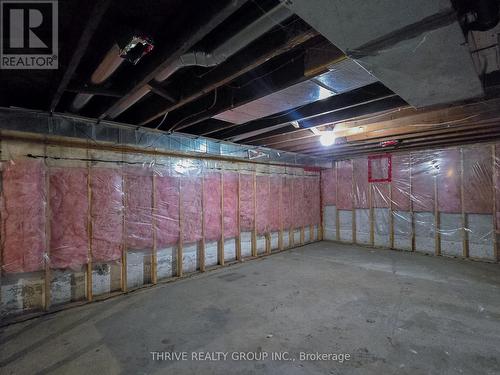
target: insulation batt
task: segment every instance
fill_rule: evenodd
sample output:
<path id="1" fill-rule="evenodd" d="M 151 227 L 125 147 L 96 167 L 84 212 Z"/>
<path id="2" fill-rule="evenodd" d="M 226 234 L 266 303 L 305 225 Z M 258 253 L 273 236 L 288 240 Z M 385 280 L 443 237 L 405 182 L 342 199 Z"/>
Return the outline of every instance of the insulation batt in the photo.
<path id="1" fill-rule="evenodd" d="M 45 205 L 46 201 L 45 190 L 45 174 L 43 162 L 38 160 L 18 160 L 8 162 L 3 165 L 3 192 L 1 209 L 2 219 L 3 261 L 3 271 L 8 273 L 21 272 L 32 272 L 42 270 L 44 266 L 45 240 Z"/>
<path id="2" fill-rule="evenodd" d="M 392 156 L 392 199 L 395 210 L 410 211 L 410 193 L 411 189 L 410 182 L 410 153 L 405 154 L 396 154 Z"/>
<path id="3" fill-rule="evenodd" d="M 235 238 L 238 234 L 238 173 L 224 173 L 224 183 L 223 187 L 224 191 L 224 234 L 225 238 Z"/>
<path id="4" fill-rule="evenodd" d="M 293 227 L 293 191 L 292 193 L 293 185 L 293 177 L 282 177 L 282 192 L 281 215 L 284 229 L 289 229 Z"/>
<path id="5" fill-rule="evenodd" d="M 198 241 L 202 239 L 202 217 L 201 213 L 202 207 L 202 196 L 201 177 L 181 177 L 181 186 L 183 230 L 183 242 L 190 243 Z"/>
<path id="6" fill-rule="evenodd" d="M 271 196 L 269 202 L 269 231 L 274 232 L 280 230 L 280 199 L 281 181 L 282 177 L 271 175 L 270 178 L 270 184 Z M 318 204 L 318 210 L 319 208 L 319 202 Z"/>
<path id="7" fill-rule="evenodd" d="M 354 208 L 361 209 L 365 209 L 369 208 L 369 192 L 370 186 L 368 180 L 368 157 L 360 158 L 353 159 L 353 166 L 354 188 Z"/>
<path id="8" fill-rule="evenodd" d="M 412 195 L 411 197 L 414 211 L 421 211 L 434 212 L 434 177 L 437 173 L 438 161 L 439 160 L 438 155 L 434 152 L 420 153 L 412 154 Z"/>
<path id="9" fill-rule="evenodd" d="M 51 217 L 50 264 L 51 268 L 56 268 L 63 269 L 68 268 L 77 270 L 88 261 L 88 249 L 89 245 L 88 230 L 88 209 L 89 205 L 87 179 L 87 168 L 52 168 L 50 171 L 50 197 Z"/>
<path id="10" fill-rule="evenodd" d="M 269 215 L 270 203 L 270 180 L 269 176 L 262 176 L 260 175 L 256 177 L 256 204 L 257 208 L 256 217 L 256 225 L 257 233 L 260 235 L 264 234 L 268 232 L 270 227 L 270 219 Z"/>
<path id="11" fill-rule="evenodd" d="M 293 188 L 292 186 L 294 200 L 293 198 L 292 203 L 292 212 L 293 218 L 292 225 L 295 229 L 303 226 L 305 221 L 304 208 L 304 182 L 302 177 L 294 177 L 292 180 Z"/>
<path id="12" fill-rule="evenodd" d="M 249 174 L 241 174 L 240 177 L 240 229 L 243 231 L 254 230 L 254 205 L 253 180 L 254 176 Z"/>
<path id="13" fill-rule="evenodd" d="M 127 248 L 131 249 L 142 250 L 151 249 L 153 245 L 152 214 L 152 175 L 149 168 L 126 168 L 125 173 L 126 209 L 125 215 L 127 240 L 126 239 Z"/>
<path id="14" fill-rule="evenodd" d="M 218 173 L 212 173 L 204 176 L 204 193 L 203 202 L 204 204 L 205 236 L 206 241 L 213 241 L 221 239 L 221 175 Z"/>
<path id="15" fill-rule="evenodd" d="M 352 210 L 353 205 L 352 182 L 352 163 L 349 159 L 348 161 L 339 161 L 337 165 L 337 177 L 338 183 L 337 192 L 337 208 L 343 210 Z"/>
<path id="16" fill-rule="evenodd" d="M 179 242 L 179 178 L 177 177 L 164 175 L 166 176 L 157 176 L 155 185 L 156 195 L 156 206 L 154 211 L 155 219 L 155 225 L 157 236 L 157 247 L 162 248 L 176 244 Z"/>
<path id="17" fill-rule="evenodd" d="M 321 171 L 321 186 L 324 206 L 325 205 L 327 206 L 336 204 L 336 172 L 334 168 L 330 169 L 324 170 Z"/>
<path id="18" fill-rule="evenodd" d="M 92 199 L 91 204 L 92 226 L 92 254 L 93 262 L 105 262 L 119 260 L 121 257 L 123 238 L 123 195 L 122 174 L 120 169 L 94 168 L 91 171 L 91 179 Z"/>

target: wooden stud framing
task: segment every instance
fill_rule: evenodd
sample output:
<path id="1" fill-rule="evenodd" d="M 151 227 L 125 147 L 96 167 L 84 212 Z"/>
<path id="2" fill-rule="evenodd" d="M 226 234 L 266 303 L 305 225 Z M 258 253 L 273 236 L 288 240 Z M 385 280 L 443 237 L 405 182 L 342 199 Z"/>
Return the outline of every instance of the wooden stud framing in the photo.
<path id="1" fill-rule="evenodd" d="M 205 272 L 205 195 L 205 179 L 203 174 L 201 177 L 201 202 L 202 210 L 201 214 L 202 226 L 202 239 L 200 240 L 198 245 L 199 263 L 200 272 Z"/>
<path id="2" fill-rule="evenodd" d="M 221 237 L 218 244 L 218 265 L 224 266 L 225 249 L 224 248 L 225 243 L 224 224 L 224 168 L 222 165 L 220 175 L 220 189 L 221 193 L 220 196 L 221 218 Z"/>
<path id="3" fill-rule="evenodd" d="M 126 218 L 127 197 L 126 190 L 126 177 L 125 173 L 122 173 L 122 187 L 123 193 L 122 198 L 123 214 L 122 219 L 123 233 L 122 248 L 121 283 L 121 290 L 126 293 L 128 289 L 127 276 L 127 241 Z M 122 168 L 123 171 L 123 165 Z"/>
<path id="4" fill-rule="evenodd" d="M 269 227 L 267 232 L 266 233 L 266 252 L 267 254 L 271 254 L 271 249 L 272 245 L 271 242 L 271 238 L 270 227 Z M 269 173 L 268 180 L 268 187 L 269 199 L 271 199 L 271 176 Z M 268 199 L 268 210 L 269 210 L 270 202 Z M 268 212 L 269 215 L 269 211 Z"/>
<path id="5" fill-rule="evenodd" d="M 182 278 L 183 274 L 183 222 L 182 187 L 182 180 L 183 179 L 179 178 L 179 184 L 178 188 L 179 196 L 179 238 L 177 250 L 177 276 Z"/>
<path id="6" fill-rule="evenodd" d="M 335 180 L 336 208 L 335 212 L 336 216 L 336 240 L 339 241 L 341 240 L 340 235 L 340 218 L 338 204 L 339 204 L 338 189 L 338 170 L 337 166 L 338 164 L 336 161 L 334 165 L 335 171 Z"/>
<path id="7" fill-rule="evenodd" d="M 294 247 L 295 245 L 295 237 L 294 224 L 291 224 L 289 230 L 289 247 Z M 294 184 L 295 186 L 294 179 L 293 179 L 290 187 L 291 189 L 291 196 L 293 200 L 294 198 Z M 293 208 L 292 210 L 292 220 L 293 218 Z M 294 177 L 295 179 L 295 175 L 294 173 Z"/>
<path id="8" fill-rule="evenodd" d="M 237 228 L 236 249 L 236 257 L 237 261 L 241 261 L 242 259 L 241 244 L 241 219 L 240 215 L 241 201 L 241 177 L 239 172 L 238 175 L 238 194 L 237 215 Z"/>
<path id="9" fill-rule="evenodd" d="M 153 241 L 153 245 L 151 261 L 152 261 L 151 268 L 151 278 L 152 284 L 157 284 L 157 232 L 156 217 L 157 211 L 156 213 L 157 208 L 156 185 L 157 185 L 156 176 L 155 172 L 153 172 L 152 179 L 152 203 L 153 207 L 152 212 L 152 221 Z"/>
<path id="10" fill-rule="evenodd" d="M 464 200 L 464 167 L 463 148 L 460 148 L 460 194 L 461 198 L 462 230 L 463 256 L 468 258 L 469 254 L 468 237 L 467 229 L 468 225 L 467 214 L 465 213 Z"/>
<path id="11" fill-rule="evenodd" d="M 368 190 L 369 210 L 369 225 L 370 245 L 373 247 L 375 243 L 374 238 L 374 217 L 373 196 L 373 188 L 372 183 L 368 183 Z"/>
<path id="12" fill-rule="evenodd" d="M 441 246 L 440 223 L 440 218 L 438 200 L 438 176 L 434 176 L 434 206 L 435 228 L 435 255 L 437 256 L 441 255 Z"/>
<path id="13" fill-rule="evenodd" d="M 284 238 L 283 225 L 282 208 L 283 210 L 282 194 L 283 176 L 278 177 L 280 181 L 279 188 L 279 200 L 278 204 L 279 214 L 279 226 L 280 226 L 279 230 L 278 247 L 281 252 L 284 248 Z"/>
<path id="14" fill-rule="evenodd" d="M 393 208 L 392 189 L 392 181 L 388 184 L 389 196 L 389 225 L 390 235 L 389 233 L 390 241 L 390 248 L 394 250 L 394 212 Z"/>
<path id="15" fill-rule="evenodd" d="M 355 183 L 354 166 L 355 164 L 353 159 L 351 159 L 351 190 L 352 198 L 351 196 L 352 204 L 352 243 L 356 244 L 357 242 L 356 229 L 357 231 L 356 224 L 356 219 L 355 198 Z"/>
<path id="16" fill-rule="evenodd" d="M 257 239 L 256 218 L 257 207 L 256 200 L 256 172 L 254 172 L 253 175 L 253 206 L 254 210 L 253 214 L 253 220 L 252 241 L 252 255 L 253 257 L 257 257 Z"/>
<path id="17" fill-rule="evenodd" d="M 411 231 L 411 251 L 415 252 L 416 248 L 416 245 L 415 247 L 416 242 L 415 225 L 413 201 L 413 186 L 412 182 L 413 176 L 412 178 L 413 168 L 413 162 L 411 153 L 409 153 L 409 189 L 410 209 Z"/>
<path id="18" fill-rule="evenodd" d="M 323 237 L 325 229 L 324 226 L 325 226 L 324 219 L 324 206 L 323 197 L 324 193 L 323 191 L 323 187 L 322 170 L 319 175 L 319 189 L 320 195 L 319 199 L 320 203 L 320 222 L 318 226 L 318 229 L 317 238 L 319 241 L 323 240 Z M 332 174 L 333 172 L 333 167 L 332 169 Z"/>
<path id="19" fill-rule="evenodd" d="M 88 253 L 87 272 L 86 283 L 87 291 L 86 289 L 87 300 L 92 303 L 93 297 L 93 278 L 92 245 L 93 232 L 92 223 L 92 192 L 91 185 L 92 181 L 91 176 L 91 163 L 87 161 L 87 193 L 88 205 L 87 224 L 88 246 Z M 87 149 L 87 158 L 90 159 L 88 153 Z"/>
<path id="20" fill-rule="evenodd" d="M 51 303 L 51 280 L 50 257 L 51 235 L 51 217 L 50 194 L 50 177 L 49 168 L 47 164 L 47 158 L 44 159 L 45 173 L 45 188 L 46 192 L 45 199 L 46 199 L 45 206 L 45 229 L 46 233 L 45 240 L 45 264 L 43 296 L 43 306 L 46 311 L 50 309 Z M 45 156 L 47 155 L 47 146 L 45 144 L 44 151 Z"/>
<path id="21" fill-rule="evenodd" d="M 493 230 L 493 246 L 494 258 L 497 262 L 498 260 L 497 233 L 497 224 L 496 213 L 497 209 L 496 194 L 496 182 L 497 178 L 496 157 L 496 145 L 492 143 L 491 147 L 492 167 L 492 196 L 493 206 L 492 204 L 493 218 L 492 217 L 493 223 L 492 224 Z"/>

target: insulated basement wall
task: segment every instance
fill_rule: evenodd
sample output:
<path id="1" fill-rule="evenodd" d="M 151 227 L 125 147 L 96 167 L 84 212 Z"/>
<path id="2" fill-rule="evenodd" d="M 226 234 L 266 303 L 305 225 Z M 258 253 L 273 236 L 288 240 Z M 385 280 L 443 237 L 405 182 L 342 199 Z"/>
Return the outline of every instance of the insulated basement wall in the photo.
<path id="1" fill-rule="evenodd" d="M 446 149 L 376 155 L 335 162 L 332 169 L 321 170 L 324 239 L 334 240 L 436 255 L 471 258 L 487 261 L 498 261 L 497 236 L 500 217 L 499 168 L 499 146 L 494 144 L 480 144 Z"/>
<path id="2" fill-rule="evenodd" d="M 83 303 L 197 272 L 202 272 L 212 267 L 255 257 L 320 239 L 320 170 L 246 162 L 173 156 L 150 153 L 117 152 L 110 146 L 103 145 L 99 148 L 70 147 L 12 139 L 1 141 L 1 280 L 1 318 L 12 317 L 20 314 L 61 308 L 71 303 Z"/>

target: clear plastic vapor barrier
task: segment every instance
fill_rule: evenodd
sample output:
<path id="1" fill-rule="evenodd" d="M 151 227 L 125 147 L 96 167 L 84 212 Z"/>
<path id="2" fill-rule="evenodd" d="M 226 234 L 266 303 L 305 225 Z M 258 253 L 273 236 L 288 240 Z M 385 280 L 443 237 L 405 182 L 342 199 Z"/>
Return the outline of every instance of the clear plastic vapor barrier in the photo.
<path id="1" fill-rule="evenodd" d="M 279 166 L 246 162 L 121 152 L 109 150 L 56 146 L 17 140 L 2 140 L 1 185 L 1 313 L 2 317 L 97 299 L 194 272 L 204 271 L 211 267 L 303 244 L 320 238 L 320 171 L 293 166 Z M 295 231 L 299 236 L 293 241 Z"/>
<path id="2" fill-rule="evenodd" d="M 498 175 L 500 147 L 493 144 L 480 144 L 469 146 L 432 150 L 376 155 L 337 161 L 332 169 L 322 170 L 323 224 L 324 238 L 328 239 L 446 256 L 467 257 L 488 261 L 498 261 L 497 238 L 497 229 L 500 218 L 500 200 Z"/>

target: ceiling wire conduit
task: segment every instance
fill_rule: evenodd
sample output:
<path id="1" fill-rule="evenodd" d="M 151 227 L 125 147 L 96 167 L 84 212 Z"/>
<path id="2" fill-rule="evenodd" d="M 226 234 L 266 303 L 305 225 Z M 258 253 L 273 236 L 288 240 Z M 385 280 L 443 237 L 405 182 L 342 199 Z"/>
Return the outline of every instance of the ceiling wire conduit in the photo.
<path id="1" fill-rule="evenodd" d="M 210 67 L 217 66 L 242 49 L 263 35 L 277 25 L 292 16 L 292 12 L 280 4 L 269 11 L 250 24 L 216 48 L 212 52 L 192 51 L 185 54 L 164 69 L 155 77 L 155 81 L 162 82 L 171 76 L 178 70 L 185 67 L 193 66 Z M 137 102 L 148 93 L 152 90 L 149 85 L 145 85 L 130 96 L 127 101 L 113 111 L 108 114 L 108 117 L 114 119 Z"/>

